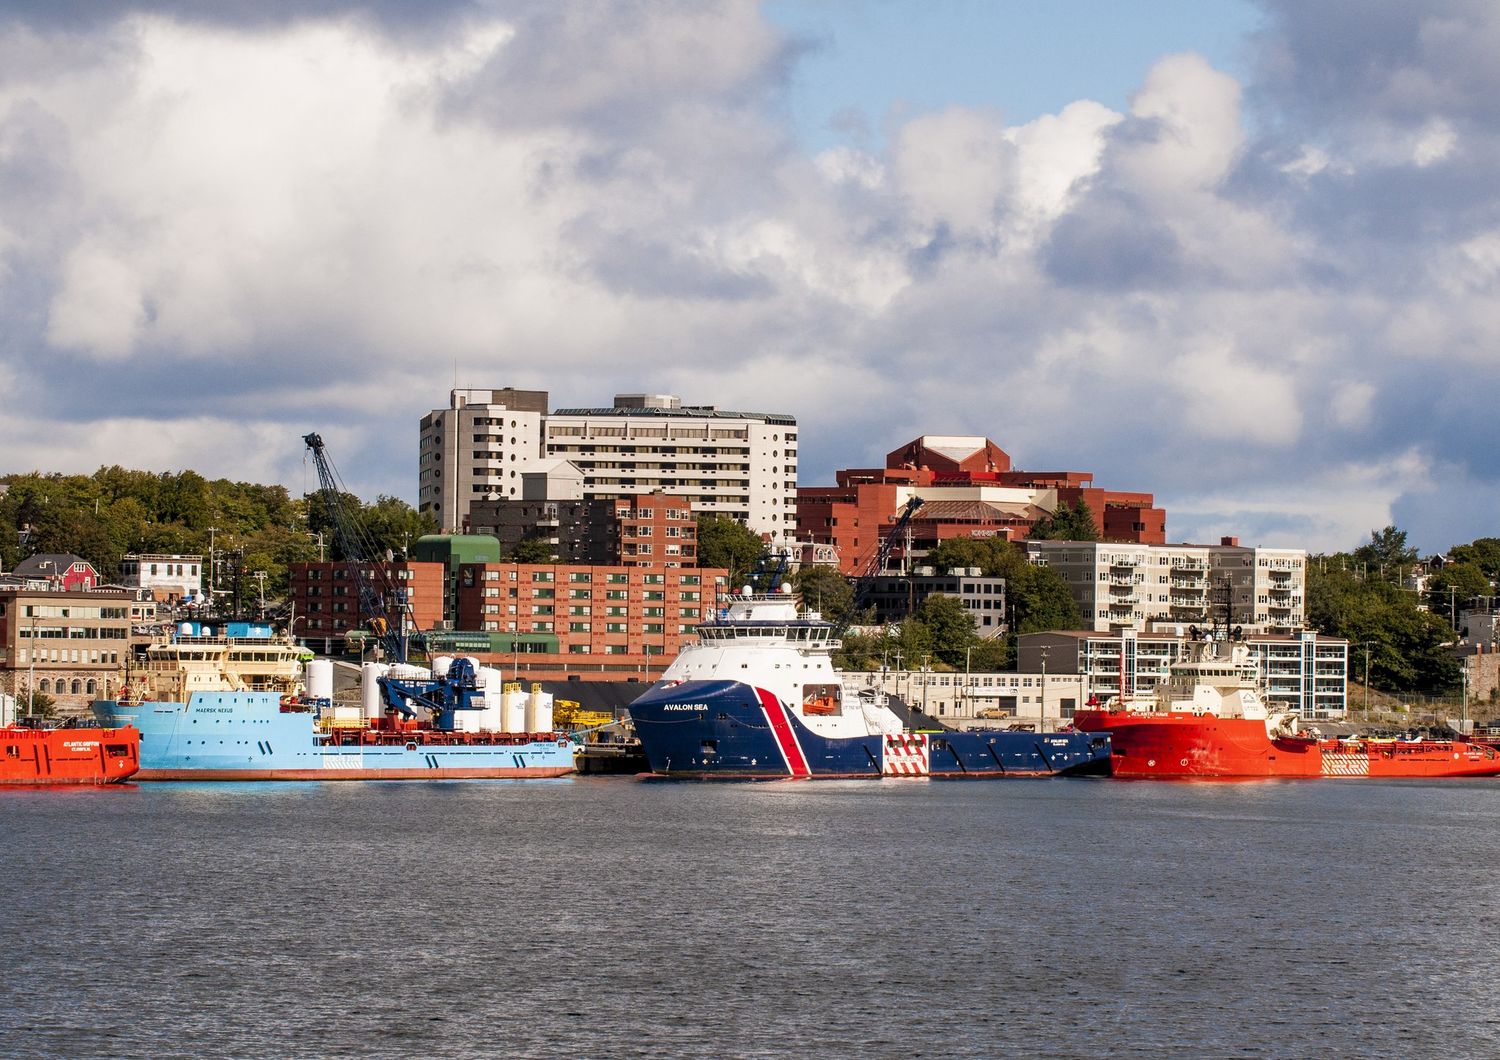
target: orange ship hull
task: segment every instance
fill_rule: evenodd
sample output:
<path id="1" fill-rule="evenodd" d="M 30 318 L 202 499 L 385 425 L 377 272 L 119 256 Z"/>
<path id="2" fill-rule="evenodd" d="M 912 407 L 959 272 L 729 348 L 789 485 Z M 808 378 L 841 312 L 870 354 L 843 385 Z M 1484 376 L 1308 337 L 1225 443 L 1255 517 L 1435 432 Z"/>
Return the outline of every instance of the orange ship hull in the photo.
<path id="1" fill-rule="evenodd" d="M 1500 750 L 1482 744 L 1458 741 L 1382 741 L 1268 737 L 1264 721 L 1239 718 L 1220 718 L 1211 714 L 1114 712 L 1092 710 L 1079 712 L 1073 723 L 1083 731 L 1108 731 L 1111 735 L 1111 775 L 1126 778 L 1224 778 L 1335 777 L 1418 778 L 1483 777 L 1500 775 Z"/>
<path id="2" fill-rule="evenodd" d="M 109 729 L 91 728 L 37 729 L 14 726 L 0 729 L 0 785 L 107 784 L 127 780 L 139 771 L 139 731 L 130 726 Z"/>

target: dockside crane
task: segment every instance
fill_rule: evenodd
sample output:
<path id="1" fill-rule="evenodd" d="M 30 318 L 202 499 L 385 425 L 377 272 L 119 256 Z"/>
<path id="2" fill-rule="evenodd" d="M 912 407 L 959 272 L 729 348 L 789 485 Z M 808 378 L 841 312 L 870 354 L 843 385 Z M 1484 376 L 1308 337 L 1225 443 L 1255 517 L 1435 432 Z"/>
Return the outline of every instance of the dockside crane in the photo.
<path id="1" fill-rule="evenodd" d="M 872 593 L 875 579 L 883 570 L 901 535 L 917 512 L 925 503 L 919 496 L 912 496 L 906 503 L 889 531 L 880 542 L 875 553 L 865 567 L 853 577 L 854 592 L 845 619 L 836 628 L 836 636 L 842 637 L 857 616 L 867 604 Z"/>
<path id="2" fill-rule="evenodd" d="M 317 469 L 321 494 L 334 524 L 335 537 L 348 569 L 350 578 L 357 586 L 361 620 L 381 646 L 388 662 L 406 663 L 408 655 L 408 637 L 417 630 L 410 617 L 410 606 L 405 589 L 395 583 L 375 543 L 362 522 L 347 506 L 342 480 L 328 458 L 320 434 L 311 433 L 302 437 Z M 391 601 L 396 602 L 396 609 L 392 611 Z"/>

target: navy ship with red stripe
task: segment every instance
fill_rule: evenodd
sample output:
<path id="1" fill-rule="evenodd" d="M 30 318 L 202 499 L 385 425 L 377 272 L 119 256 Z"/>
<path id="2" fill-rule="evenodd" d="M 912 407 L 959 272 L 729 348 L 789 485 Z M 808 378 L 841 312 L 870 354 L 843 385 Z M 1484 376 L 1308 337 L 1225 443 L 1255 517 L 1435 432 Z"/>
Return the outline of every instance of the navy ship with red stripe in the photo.
<path id="1" fill-rule="evenodd" d="M 630 714 L 651 772 L 670 777 L 773 779 L 878 778 L 896 776 L 963 777 L 1026 777 L 1109 773 L 1110 743 L 1108 733 L 956 730 L 906 709 L 874 687 L 874 675 L 840 674 L 830 656 L 838 644 L 835 627 L 815 612 L 800 613 L 786 584 L 777 591 L 732 593 L 724 610 L 698 628 L 699 642 L 685 647 L 654 686 L 630 705 Z"/>

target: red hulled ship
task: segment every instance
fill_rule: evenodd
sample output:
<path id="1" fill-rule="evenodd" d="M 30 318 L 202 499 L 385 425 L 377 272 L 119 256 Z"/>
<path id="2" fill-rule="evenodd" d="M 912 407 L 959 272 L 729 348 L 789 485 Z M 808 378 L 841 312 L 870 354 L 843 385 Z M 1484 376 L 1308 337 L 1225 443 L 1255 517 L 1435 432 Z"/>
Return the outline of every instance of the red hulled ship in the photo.
<path id="1" fill-rule="evenodd" d="M 1500 776 L 1500 750 L 1486 744 L 1459 740 L 1407 740 L 1354 737 L 1326 738 L 1300 730 L 1296 712 L 1270 712 L 1258 691 L 1256 666 L 1246 645 L 1207 641 L 1192 660 L 1176 663 L 1153 697 L 1125 697 L 1101 707 L 1089 706 L 1073 719 L 1078 729 L 1111 733 L 1113 776 L 1127 778 L 1227 778 L 1324 777 L 1441 778 Z"/>
<path id="2" fill-rule="evenodd" d="M 0 785 L 104 784 L 120 782 L 133 776 L 139 770 L 139 733 L 134 727 L 106 728 L 45 728 L 14 725 L 0 728 Z"/>

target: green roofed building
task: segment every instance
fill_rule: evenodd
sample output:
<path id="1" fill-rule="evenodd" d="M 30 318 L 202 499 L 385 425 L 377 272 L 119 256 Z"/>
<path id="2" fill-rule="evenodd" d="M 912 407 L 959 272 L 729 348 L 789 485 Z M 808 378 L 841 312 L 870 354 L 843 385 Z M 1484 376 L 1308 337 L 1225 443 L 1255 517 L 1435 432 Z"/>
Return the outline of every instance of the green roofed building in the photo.
<path id="1" fill-rule="evenodd" d="M 444 619 L 449 629 L 456 629 L 458 609 L 458 574 L 462 565 L 477 563 L 498 563 L 502 555 L 499 539 L 486 535 L 424 535 L 411 546 L 410 558 L 417 561 L 442 563 L 445 567 L 443 602 Z"/>

